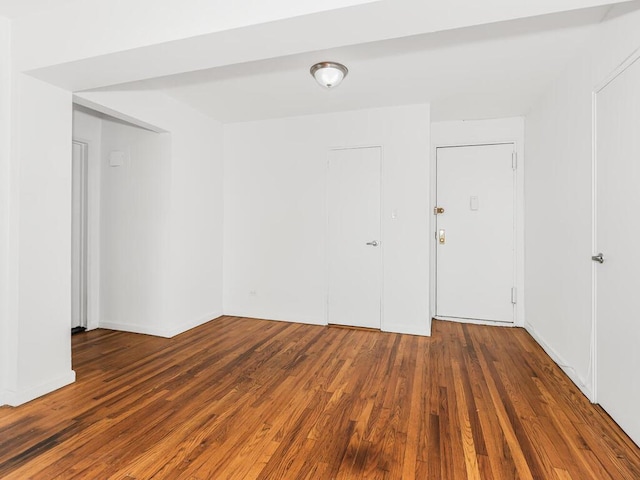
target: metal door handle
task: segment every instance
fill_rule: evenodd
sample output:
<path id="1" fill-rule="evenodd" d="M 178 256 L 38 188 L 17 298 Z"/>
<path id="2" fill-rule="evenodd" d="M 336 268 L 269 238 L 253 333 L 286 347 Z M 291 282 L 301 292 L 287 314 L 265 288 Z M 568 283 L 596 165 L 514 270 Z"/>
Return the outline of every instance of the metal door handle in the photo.
<path id="1" fill-rule="evenodd" d="M 368 242 L 367 241 L 366 245 L 377 247 L 378 245 L 378 243 L 375 239 L 374 241 Z"/>
<path id="2" fill-rule="evenodd" d="M 603 253 L 599 253 L 596 255 L 591 257 L 592 260 L 600 263 L 604 263 Z"/>

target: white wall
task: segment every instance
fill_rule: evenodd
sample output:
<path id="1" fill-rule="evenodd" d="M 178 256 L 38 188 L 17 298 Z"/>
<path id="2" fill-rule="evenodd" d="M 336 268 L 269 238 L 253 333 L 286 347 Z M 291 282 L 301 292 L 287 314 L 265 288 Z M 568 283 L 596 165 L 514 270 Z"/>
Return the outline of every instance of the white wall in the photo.
<path id="1" fill-rule="evenodd" d="M 568 66 L 526 117 L 527 170 L 525 183 L 526 227 L 526 281 L 527 328 L 589 397 L 592 392 L 591 366 L 592 304 L 592 189 L 591 185 L 592 133 L 592 92 L 624 59 L 640 46 L 640 11 L 636 3 L 614 9 L 586 50 Z"/>
<path id="2" fill-rule="evenodd" d="M 13 405 L 21 404 L 74 381 L 75 375 L 71 368 L 70 322 L 71 308 L 71 172 L 72 98 L 70 93 L 22 74 L 12 76 L 10 96 L 4 84 L 0 92 L 0 99 L 11 98 L 11 146 L 9 166 L 4 155 L 2 166 L 8 169 L 6 195 L 0 205 L 8 207 L 2 233 L 6 248 L 2 256 L 5 291 L 2 297 L 2 387 L 0 401 Z M 221 315 L 222 311 L 222 132 L 220 124 L 163 95 L 143 95 L 123 98 L 115 92 L 102 99 L 134 117 L 155 123 L 171 133 L 172 141 L 156 151 L 155 158 L 169 153 L 170 163 L 160 187 L 152 191 L 161 199 L 160 216 L 153 217 L 156 227 L 161 220 L 164 234 L 153 243 L 143 245 L 157 258 L 162 250 L 162 274 L 159 280 L 153 276 L 146 276 L 153 290 L 153 298 L 147 297 L 161 315 L 154 328 L 142 327 L 149 333 L 170 336 Z M 154 166 L 147 163 L 146 175 L 140 175 L 138 184 L 128 192 L 147 208 L 154 199 L 141 193 L 140 185 L 153 181 Z M 108 128 L 100 137 L 122 138 Z M 7 128 L 0 128 L 0 133 L 7 134 Z M 95 135 L 85 131 L 82 137 Z M 4 139 L 0 146 L 9 148 Z"/>
<path id="3" fill-rule="evenodd" d="M 9 277 L 8 270 L 9 254 L 8 250 L 9 212 L 9 194 L 10 184 L 9 180 L 11 117 L 11 86 L 10 22 L 0 16 L 0 405 L 4 404 L 5 395 L 9 373 L 9 332 L 8 299 Z"/>
<path id="4" fill-rule="evenodd" d="M 516 286 L 518 290 L 515 325 L 524 326 L 525 319 L 524 268 L 524 189 L 525 167 L 525 124 L 523 116 L 507 118 L 473 121 L 451 121 L 435 122 L 431 124 L 432 160 L 431 172 L 432 182 L 432 204 L 435 205 L 435 175 L 436 147 L 442 146 L 480 144 L 487 143 L 515 142 L 518 159 L 518 165 L 516 177 L 516 210 L 517 214 L 516 231 Z M 431 305 L 435 307 L 435 269 L 432 269 Z M 432 231 L 435 231 L 435 217 L 431 216 Z M 435 247 L 431 253 L 431 262 L 435 262 Z"/>
<path id="5" fill-rule="evenodd" d="M 73 116 L 73 139 L 87 144 L 88 188 L 87 202 L 88 208 L 87 243 L 88 250 L 87 255 L 87 281 L 88 285 L 87 298 L 87 329 L 93 329 L 99 327 L 100 309 L 99 293 L 100 287 L 100 202 L 102 154 L 101 148 L 102 120 L 98 117 L 74 107 Z"/>
<path id="6" fill-rule="evenodd" d="M 221 315 L 222 311 L 222 225 L 223 221 L 222 160 L 222 125 L 163 94 L 151 92 L 92 92 L 79 94 L 77 100 L 114 115 L 121 114 L 128 119 L 137 119 L 150 126 L 169 133 L 172 141 L 166 146 L 170 156 L 161 201 L 165 202 L 158 222 L 162 223 L 162 236 L 156 240 L 162 252 L 162 284 L 160 296 L 152 300 L 163 304 L 155 324 L 135 325 L 137 331 L 170 337 Z M 129 322 L 118 325 L 106 317 L 100 319 L 100 324 L 125 329 L 133 329 Z M 111 194 L 102 191 L 103 212 L 108 198 L 118 190 L 111 188 Z M 107 159 L 103 159 L 103 174 L 112 174 L 116 169 L 105 167 Z M 105 227 L 103 222 L 101 250 L 105 250 Z M 103 131 L 102 150 L 106 153 L 106 139 Z M 101 271 L 107 266 L 103 257 Z M 101 273 L 101 282 L 105 281 L 105 273 Z M 103 188 L 108 180 L 103 177 Z M 138 196 L 138 202 L 147 200 Z M 102 298 L 101 305 L 107 302 Z"/>
<path id="7" fill-rule="evenodd" d="M 160 134 L 106 119 L 102 123 L 101 147 L 102 157 L 101 161 L 100 256 L 100 327 L 147 333 L 162 334 L 166 298 L 163 294 L 166 277 L 166 250 L 169 204 L 169 188 L 171 164 L 171 139 L 169 134 Z M 110 166 L 110 154 L 117 151 L 127 153 L 123 166 Z"/>
<path id="8" fill-rule="evenodd" d="M 383 330 L 426 335 L 430 333 L 429 299 L 429 175 L 430 121 L 428 104 L 402 107 L 376 109 L 224 125 L 225 166 L 224 283 L 224 312 L 228 314 L 320 324 L 325 324 L 326 284 L 326 194 L 327 154 L 330 147 L 378 145 L 383 146 L 382 201 L 382 231 L 384 275 L 383 302 Z M 397 211 L 397 219 L 390 218 L 392 210 Z"/>
<path id="9" fill-rule="evenodd" d="M 71 94 L 18 73 L 13 79 L 12 112 L 12 135 L 10 177 L 9 265 L 8 320 L 7 324 L 8 362 L 5 401 L 10 404 L 19 404 L 74 381 L 75 375 L 71 368 L 70 326 L 71 302 L 70 293 L 71 203 Z"/>

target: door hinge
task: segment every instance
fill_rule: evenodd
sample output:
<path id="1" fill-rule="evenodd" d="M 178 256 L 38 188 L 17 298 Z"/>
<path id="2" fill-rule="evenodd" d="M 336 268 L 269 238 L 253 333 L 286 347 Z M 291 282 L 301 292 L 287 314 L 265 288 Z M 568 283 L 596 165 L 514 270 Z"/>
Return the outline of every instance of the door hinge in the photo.
<path id="1" fill-rule="evenodd" d="M 517 169 L 517 152 L 513 151 L 515 152 L 512 152 L 512 169 L 515 170 Z"/>
<path id="2" fill-rule="evenodd" d="M 517 289 L 516 287 L 512 287 L 511 292 L 511 303 L 513 304 L 517 304 Z"/>

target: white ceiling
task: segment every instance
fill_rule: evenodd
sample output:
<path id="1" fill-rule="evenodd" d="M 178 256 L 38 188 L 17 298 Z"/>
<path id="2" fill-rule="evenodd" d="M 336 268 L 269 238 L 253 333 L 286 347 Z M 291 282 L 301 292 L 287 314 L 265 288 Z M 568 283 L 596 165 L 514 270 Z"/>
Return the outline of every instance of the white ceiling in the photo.
<path id="1" fill-rule="evenodd" d="M 205 113 L 224 122 L 233 122 L 384 106 L 431 102 L 434 120 L 491 118 L 526 114 L 531 105 L 567 62 L 584 44 L 611 7 L 605 6 L 408 37 L 226 66 L 132 83 L 109 88 L 115 90 L 159 89 Z M 322 90 L 307 72 L 312 64 L 323 60 L 339 61 L 347 65 L 350 73 L 341 86 L 331 91 Z"/>
<path id="2" fill-rule="evenodd" d="M 434 120 L 491 118 L 525 114 L 567 62 L 576 55 L 608 13 L 620 8 L 610 0 L 489 0 L 479 3 L 473 0 L 355 0 L 361 5 L 205 34 L 194 32 L 192 23 L 183 21 L 184 32 L 176 38 L 160 35 L 166 31 L 147 18 L 145 6 L 161 4 L 178 8 L 175 13 L 197 14 L 202 3 L 228 0 L 190 0 L 194 3 L 171 0 L 131 0 L 109 3 L 114 0 L 0 0 L 0 15 L 15 17 L 35 15 L 15 21 L 21 28 L 24 51 L 20 58 L 29 60 L 43 50 L 44 36 L 51 38 L 51 50 L 68 52 L 66 60 L 44 57 L 29 74 L 74 92 L 111 85 L 107 90 L 160 90 L 225 123 L 365 108 L 431 102 Z M 139 6 L 142 24 L 136 23 L 144 38 L 152 33 L 159 34 L 154 42 L 140 44 L 138 36 L 112 49 L 113 20 L 89 19 L 98 4 L 117 17 L 134 4 Z M 312 63 L 325 60 L 339 61 L 349 66 L 350 74 L 339 88 L 327 92 L 315 84 L 308 71 Z M 103 49 L 91 54 L 68 47 L 79 45 L 76 24 L 90 25 L 79 38 Z M 640 0 L 626 1 L 626 8 L 640 8 Z M 61 31 L 61 22 L 71 18 L 75 20 Z M 172 17 L 165 15 L 161 18 L 173 25 Z"/>
<path id="3" fill-rule="evenodd" d="M 0 0 L 0 16 L 11 19 L 15 19 L 32 15 L 46 11 L 56 9 L 76 2 L 79 0 L 18 0 Z"/>

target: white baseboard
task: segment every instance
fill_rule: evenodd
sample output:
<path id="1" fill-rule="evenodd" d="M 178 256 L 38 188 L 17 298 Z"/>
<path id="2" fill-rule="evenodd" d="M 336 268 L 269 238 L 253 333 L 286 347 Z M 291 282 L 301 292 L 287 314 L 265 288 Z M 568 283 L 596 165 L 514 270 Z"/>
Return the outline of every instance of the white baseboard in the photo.
<path id="1" fill-rule="evenodd" d="M 275 315 L 257 315 L 252 313 L 233 311 L 225 311 L 224 315 L 238 317 L 254 319 L 259 320 L 276 321 L 290 323 L 297 323 L 309 325 L 325 326 L 327 325 L 326 321 L 322 320 L 304 319 L 297 319 L 293 320 L 285 318 Z"/>
<path id="2" fill-rule="evenodd" d="M 513 322 L 505 322 L 485 320 L 471 319 L 455 317 L 435 316 L 434 318 L 437 320 L 447 321 L 459 323 L 475 324 L 477 325 L 492 326 L 513 327 L 517 325 Z"/>
<path id="3" fill-rule="evenodd" d="M 385 332 L 394 333 L 413 335 L 422 336 L 431 336 L 431 330 L 430 321 L 426 321 L 419 325 L 411 324 L 386 324 L 382 326 L 381 330 Z"/>
<path id="4" fill-rule="evenodd" d="M 534 328 L 534 327 L 525 321 L 524 327 L 534 339 L 552 359 L 565 373 L 571 380 L 582 392 L 590 401 L 593 397 L 591 387 L 587 386 L 585 381 L 577 373 L 574 368 L 567 363 L 558 352 L 553 349 L 538 333 Z"/>
<path id="5" fill-rule="evenodd" d="M 222 312 L 215 312 L 210 314 L 188 322 L 183 323 L 176 327 L 170 328 L 165 330 L 165 337 L 170 338 L 185 332 L 191 329 L 199 326 L 218 318 L 223 315 Z"/>
<path id="6" fill-rule="evenodd" d="M 76 376 L 75 371 L 71 370 L 56 379 L 18 391 L 4 391 L 4 404 L 16 407 L 63 387 L 75 382 Z"/>
<path id="7" fill-rule="evenodd" d="M 181 324 L 177 326 L 163 326 L 141 325 L 103 321 L 100 322 L 100 328 L 119 331 L 157 336 L 167 338 L 171 338 L 187 331 L 191 329 L 206 323 L 221 316 L 222 312 L 216 312 L 200 318 L 187 322 Z"/>
<path id="8" fill-rule="evenodd" d="M 424 321 L 421 325 L 407 324 L 382 325 L 381 331 L 392 333 L 397 333 L 422 336 L 430 336 L 431 332 L 431 328 L 430 321 Z M 268 320 L 311 325 L 325 326 L 327 325 L 326 321 L 320 321 L 305 319 L 298 319 L 293 320 L 269 316 L 271 317 L 260 316 L 244 313 L 232 312 L 225 312 L 223 315 L 247 318 Z"/>
<path id="9" fill-rule="evenodd" d="M 168 337 L 165 333 L 166 329 L 161 327 L 153 326 L 131 324 L 125 323 L 110 322 L 100 321 L 100 328 L 111 330 L 150 335 L 164 337 Z"/>

